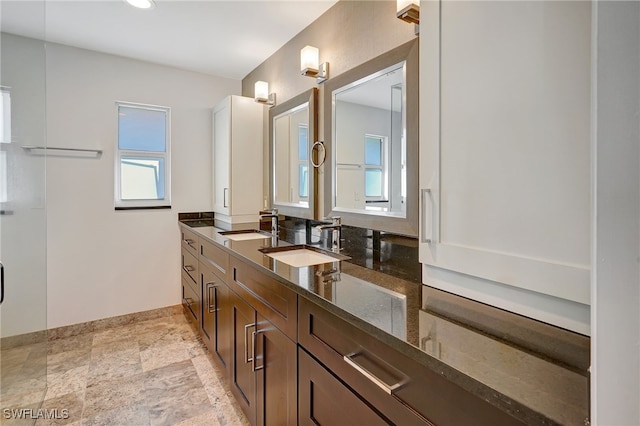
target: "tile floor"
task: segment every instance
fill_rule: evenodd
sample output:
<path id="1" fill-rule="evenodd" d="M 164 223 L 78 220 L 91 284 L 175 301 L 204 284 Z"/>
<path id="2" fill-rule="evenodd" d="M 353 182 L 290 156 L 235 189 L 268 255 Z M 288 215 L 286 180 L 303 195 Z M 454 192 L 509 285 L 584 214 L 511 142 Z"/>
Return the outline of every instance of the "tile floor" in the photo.
<path id="1" fill-rule="evenodd" d="M 57 419 L 37 419 L 36 426 L 51 424 L 76 426 L 95 425 L 179 425 L 184 426 L 207 425 L 248 425 L 247 421 L 232 397 L 226 384 L 221 380 L 206 348 L 184 316 L 180 314 L 131 324 L 102 331 L 49 341 L 47 345 L 30 345 L 2 351 L 2 408 L 0 423 L 8 425 L 32 424 L 33 420 L 29 421 L 9 419 L 7 408 L 30 408 L 28 400 L 34 396 L 16 391 L 26 376 L 39 377 L 36 371 L 24 371 L 25 365 L 38 366 L 37 362 L 25 362 L 39 357 L 47 362 L 47 390 L 42 410 L 57 410 Z M 34 382 L 26 384 L 34 388 Z"/>

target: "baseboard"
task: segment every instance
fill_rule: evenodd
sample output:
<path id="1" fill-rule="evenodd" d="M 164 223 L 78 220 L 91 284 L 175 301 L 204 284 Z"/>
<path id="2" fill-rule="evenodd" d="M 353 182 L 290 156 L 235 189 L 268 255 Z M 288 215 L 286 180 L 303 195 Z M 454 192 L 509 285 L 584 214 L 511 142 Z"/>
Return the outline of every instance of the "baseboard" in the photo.
<path id="1" fill-rule="evenodd" d="M 137 322 L 183 314 L 183 309 L 181 304 L 161 308 L 102 319 L 44 330 L 0 338 L 0 349 L 5 350 L 22 346 L 35 344 L 79 335 L 87 333 L 101 331 Z"/>

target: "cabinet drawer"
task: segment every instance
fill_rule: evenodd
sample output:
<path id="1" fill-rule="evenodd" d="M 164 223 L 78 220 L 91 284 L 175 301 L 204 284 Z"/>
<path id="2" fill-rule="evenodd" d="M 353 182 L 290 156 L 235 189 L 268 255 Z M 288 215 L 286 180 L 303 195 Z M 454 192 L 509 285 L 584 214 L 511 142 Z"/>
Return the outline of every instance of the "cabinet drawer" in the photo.
<path id="1" fill-rule="evenodd" d="M 344 425 L 389 425 L 388 421 L 360 398 L 303 350 L 299 347 L 298 351 L 299 367 L 298 383 L 299 393 L 299 425 L 325 425 L 329 426 Z"/>
<path id="2" fill-rule="evenodd" d="M 194 256 L 198 257 L 198 242 L 199 240 L 197 234 L 181 226 L 181 243 L 182 247 L 188 251 Z"/>
<path id="3" fill-rule="evenodd" d="M 229 258 L 229 254 L 222 249 L 207 241 L 201 240 L 199 244 L 200 250 L 200 261 L 212 266 L 216 274 L 225 281 L 228 280 Z"/>
<path id="4" fill-rule="evenodd" d="M 301 297 L 299 303 L 299 343 L 364 399 L 379 410 L 395 424 L 436 424 L 440 426 L 451 425 L 455 426 L 484 424 L 499 425 L 516 425 L 521 423 L 503 411 L 445 378 L 437 372 L 422 365 L 388 345 L 306 299 Z"/>
<path id="5" fill-rule="evenodd" d="M 191 285 L 183 278 L 182 281 L 182 302 L 187 318 L 193 323 L 196 328 L 199 328 L 200 300 L 199 296 L 193 289 Z"/>
<path id="6" fill-rule="evenodd" d="M 291 339 L 295 341 L 297 337 L 297 294 L 292 290 L 287 288 L 281 283 L 234 257 L 230 257 L 230 270 L 233 274 L 229 284 L 233 290 L 251 305 L 268 320 L 282 331 Z"/>
<path id="7" fill-rule="evenodd" d="M 181 263 L 182 267 L 183 277 L 186 275 L 188 278 L 192 280 L 193 285 L 195 285 L 195 288 L 199 288 L 199 284 L 200 282 L 199 277 L 198 266 L 198 262 L 197 258 L 190 254 L 190 252 L 184 249 L 182 251 L 182 259 Z"/>

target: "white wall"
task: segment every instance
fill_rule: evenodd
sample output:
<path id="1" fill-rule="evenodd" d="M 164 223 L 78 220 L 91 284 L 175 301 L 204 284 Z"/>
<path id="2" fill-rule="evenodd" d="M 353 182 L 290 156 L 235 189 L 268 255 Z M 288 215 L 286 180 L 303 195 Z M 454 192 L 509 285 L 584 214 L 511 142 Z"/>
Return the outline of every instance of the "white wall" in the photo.
<path id="1" fill-rule="evenodd" d="M 103 155 L 98 159 L 78 158 L 50 155 L 47 168 L 48 310 L 48 327 L 51 328 L 173 305 L 180 303 L 180 247 L 177 220 L 178 212 L 211 210 L 211 108 L 226 95 L 240 93 L 241 82 L 54 44 L 47 44 L 47 122 L 49 146 L 103 149 Z M 137 102 L 171 107 L 172 210 L 114 211 L 114 156 L 117 120 L 115 101 Z"/>
<path id="2" fill-rule="evenodd" d="M 640 425 L 640 152 L 639 116 L 640 112 L 640 2 L 601 2 L 594 3 L 594 95 L 593 126 L 595 135 L 592 154 L 593 186 L 594 202 L 593 206 L 592 283 L 592 425 Z"/>

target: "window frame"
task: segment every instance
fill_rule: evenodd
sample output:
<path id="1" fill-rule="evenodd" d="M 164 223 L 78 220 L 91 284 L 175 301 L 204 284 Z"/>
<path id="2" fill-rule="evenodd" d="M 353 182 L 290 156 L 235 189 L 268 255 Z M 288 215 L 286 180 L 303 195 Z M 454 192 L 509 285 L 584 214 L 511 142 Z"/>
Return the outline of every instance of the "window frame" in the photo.
<path id="1" fill-rule="evenodd" d="M 298 144 L 298 178 L 297 176 L 298 184 L 298 198 L 302 200 L 309 200 L 309 175 L 310 171 L 309 170 L 308 146 L 309 140 L 309 128 L 308 124 L 304 124 L 300 123 L 298 126 L 297 142 Z M 307 155 L 304 160 L 301 159 L 299 151 L 300 147 L 300 132 L 302 128 L 306 129 L 306 137 Z M 301 167 L 306 165 L 306 171 L 307 175 L 306 180 L 307 183 L 306 188 L 307 194 L 305 197 L 301 192 L 302 187 L 300 178 L 301 174 Z"/>
<path id="2" fill-rule="evenodd" d="M 118 101 L 116 101 L 116 124 L 114 182 L 114 202 L 115 210 L 150 209 L 171 209 L 171 203 L 171 108 L 164 106 Z M 120 126 L 119 117 L 121 107 L 132 108 L 154 111 L 165 112 L 165 151 L 147 151 L 124 149 L 120 149 Z M 121 184 L 122 173 L 121 166 L 123 157 L 133 157 L 141 159 L 153 159 L 162 158 L 164 161 L 164 199 L 122 199 Z"/>
<path id="3" fill-rule="evenodd" d="M 365 202 L 389 202 L 388 185 L 388 137 L 386 136 L 366 133 L 364 136 L 364 149 L 363 174 L 364 172 L 363 182 L 364 186 L 363 191 Z M 366 193 L 367 184 L 366 175 L 367 170 L 381 170 L 381 176 L 382 194 L 379 196 L 367 196 Z M 367 139 L 375 139 L 380 140 L 381 146 L 381 165 L 367 164 L 366 161 L 366 143 Z"/>

